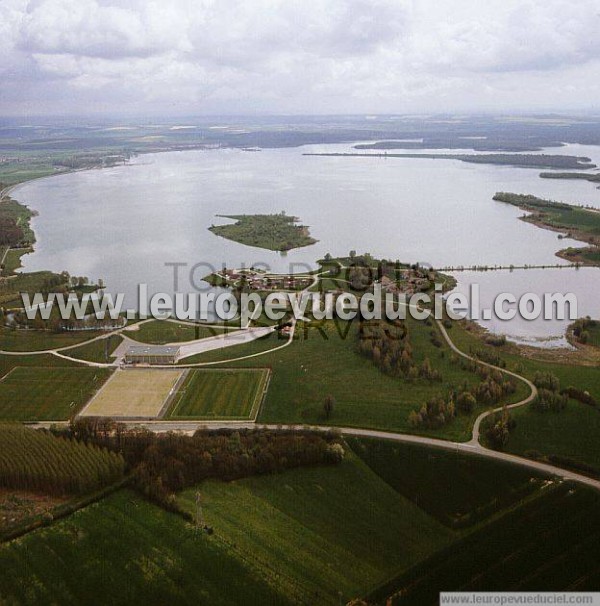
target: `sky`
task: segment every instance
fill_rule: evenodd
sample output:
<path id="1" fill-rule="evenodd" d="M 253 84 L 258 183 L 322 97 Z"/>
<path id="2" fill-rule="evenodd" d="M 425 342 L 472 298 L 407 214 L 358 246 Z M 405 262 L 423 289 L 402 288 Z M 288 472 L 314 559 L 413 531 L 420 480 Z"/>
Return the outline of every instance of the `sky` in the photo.
<path id="1" fill-rule="evenodd" d="M 317 114 L 588 111 L 600 111 L 600 1 L 594 0 L 341 0 L 0 0 L 0 115 L 134 114 L 139 115 L 266 114 Z"/>

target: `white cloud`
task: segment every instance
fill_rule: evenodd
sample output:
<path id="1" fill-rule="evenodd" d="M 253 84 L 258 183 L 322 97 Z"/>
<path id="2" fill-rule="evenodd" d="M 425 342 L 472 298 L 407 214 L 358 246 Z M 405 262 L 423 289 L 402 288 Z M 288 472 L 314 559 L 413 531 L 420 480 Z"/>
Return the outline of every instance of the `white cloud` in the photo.
<path id="1" fill-rule="evenodd" d="M 41 111 L 86 111 L 96 104 L 103 109 L 161 111 L 176 107 L 178 111 L 243 111 L 356 112 L 464 109 L 487 109 L 486 105 L 547 107 L 550 101 L 582 106 L 595 104 L 600 57 L 600 10 L 596 0 L 580 0 L 577 4 L 564 0 L 456 0 L 447 3 L 434 0 L 173 0 L 169 2 L 132 0 L 1 0 L 0 11 L 0 73 L 6 83 L 0 93 L 4 111 L 11 112 L 34 105 Z"/>

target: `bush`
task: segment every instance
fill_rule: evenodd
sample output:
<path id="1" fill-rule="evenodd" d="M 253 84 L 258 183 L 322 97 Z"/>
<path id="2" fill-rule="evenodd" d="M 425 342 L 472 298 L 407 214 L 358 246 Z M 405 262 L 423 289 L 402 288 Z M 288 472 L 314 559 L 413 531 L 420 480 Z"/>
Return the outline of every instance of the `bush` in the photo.
<path id="1" fill-rule="evenodd" d="M 535 386 L 541 389 L 557 392 L 560 388 L 560 380 L 556 376 L 549 372 L 536 372 L 534 376 L 533 382 Z"/>
<path id="2" fill-rule="evenodd" d="M 548 412 L 559 412 L 565 409 L 568 399 L 568 395 L 560 393 L 543 388 L 540 388 L 537 396 L 531 404 L 533 410 L 543 413 Z"/>

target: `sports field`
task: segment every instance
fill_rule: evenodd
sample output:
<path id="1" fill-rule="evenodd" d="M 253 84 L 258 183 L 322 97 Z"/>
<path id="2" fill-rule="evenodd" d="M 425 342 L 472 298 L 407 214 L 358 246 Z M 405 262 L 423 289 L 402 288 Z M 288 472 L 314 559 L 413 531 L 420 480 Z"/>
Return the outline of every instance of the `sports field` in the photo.
<path id="1" fill-rule="evenodd" d="M 73 416 L 95 391 L 99 389 L 110 375 L 111 371 L 107 369 L 75 367 L 66 368 L 52 367 L 24 367 L 16 366 L 0 380 L 0 419 L 19 421 L 44 421 L 65 420 Z"/>
<path id="2" fill-rule="evenodd" d="M 144 418 L 157 417 L 165 404 L 176 388 L 178 382 L 184 374 L 184 370 L 142 369 L 116 370 L 111 378 L 82 411 L 80 416 L 100 416 L 120 418 Z"/>
<path id="3" fill-rule="evenodd" d="M 252 420 L 256 418 L 268 382 L 270 371 L 266 369 L 196 369 L 190 370 L 173 403 L 166 416 L 172 419 L 215 419 Z"/>

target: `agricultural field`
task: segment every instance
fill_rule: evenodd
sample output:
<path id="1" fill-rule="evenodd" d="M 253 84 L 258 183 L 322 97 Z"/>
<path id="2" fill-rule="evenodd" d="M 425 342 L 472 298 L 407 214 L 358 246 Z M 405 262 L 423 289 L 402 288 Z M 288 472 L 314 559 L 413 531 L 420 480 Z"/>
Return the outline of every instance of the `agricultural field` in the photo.
<path id="1" fill-rule="evenodd" d="M 7 371 L 0 381 L 0 419 L 19 421 L 45 421 L 66 420 L 75 415 L 83 405 L 101 387 L 111 374 L 110 370 L 99 368 L 71 367 L 67 368 L 55 367 L 32 367 L 16 366 Z M 21 359 L 15 358 L 16 364 Z"/>
<path id="2" fill-rule="evenodd" d="M 465 528 L 481 521 L 535 492 L 543 485 L 544 477 L 530 470 L 509 464 L 445 450 L 404 443 L 381 440 L 352 438 L 348 441 L 354 452 L 378 475 L 398 492 L 444 524 L 452 528 Z"/>
<path id="3" fill-rule="evenodd" d="M 177 384 L 184 374 L 184 370 L 158 369 L 130 369 L 115 371 L 111 378 L 89 403 L 79 415 L 84 417 L 143 418 L 157 417 L 176 388 Z"/>
<path id="4" fill-rule="evenodd" d="M 161 320 L 153 320 L 146 322 L 140 323 L 137 330 L 127 331 L 127 336 L 135 340 L 145 343 L 161 345 L 177 342 L 183 342 L 215 336 L 224 332 L 225 328 L 198 325 L 196 326 L 184 323 Z"/>
<path id="5" fill-rule="evenodd" d="M 214 529 L 216 540 L 230 546 L 233 552 L 249 563 L 277 589 L 302 604 L 337 605 L 359 596 L 381 581 L 423 559 L 448 543 L 452 537 L 449 530 L 391 488 L 350 452 L 344 462 L 334 467 L 317 467 L 296 469 L 280 474 L 250 478 L 228 483 L 213 481 L 205 482 L 200 486 L 205 522 Z M 196 490 L 182 492 L 178 499 L 182 506 L 194 512 Z"/>
<path id="6" fill-rule="evenodd" d="M 269 377 L 269 369 L 240 369 L 236 370 L 216 369 L 192 369 L 187 371 L 187 375 L 176 395 L 166 417 L 174 420 L 193 419 L 238 419 L 243 420 L 254 419 L 258 412 Z"/>
<path id="7" fill-rule="evenodd" d="M 598 563 L 600 556 L 600 493 L 590 488 L 563 483 L 543 492 L 539 498 L 534 499 L 460 540 L 383 585 L 369 596 L 370 603 L 385 604 L 388 597 L 393 595 L 392 605 L 425 606 L 438 604 L 440 587 L 448 591 L 597 591 L 600 581 Z"/>
<path id="8" fill-rule="evenodd" d="M 73 440 L 57 437 L 48 432 L 36 430 L 17 424 L 0 424 L 0 487 L 54 495 L 77 494 L 91 491 L 115 482 L 123 477 L 124 470 L 124 460 L 118 454 Z"/>
<path id="9" fill-rule="evenodd" d="M 274 591 L 243 562 L 236 557 L 229 546 L 195 529 L 178 516 L 154 506 L 132 492 L 124 490 L 82 510 L 76 514 L 0 547 L 0 565 L 4 573 L 0 576 L 0 602 L 27 605 L 47 604 L 79 605 L 179 604 L 227 606 L 234 604 L 286 606 L 291 603 L 285 596 Z"/>
<path id="10" fill-rule="evenodd" d="M 523 456 L 529 456 L 535 453 L 547 457 L 558 456 L 572 461 L 576 464 L 583 464 L 595 469 L 600 476 L 600 443 L 598 439 L 600 435 L 600 410 L 570 399 L 565 409 L 559 412 L 540 413 L 528 408 L 514 411 L 513 416 L 516 422 L 516 427 L 511 433 L 506 451 Z"/>

